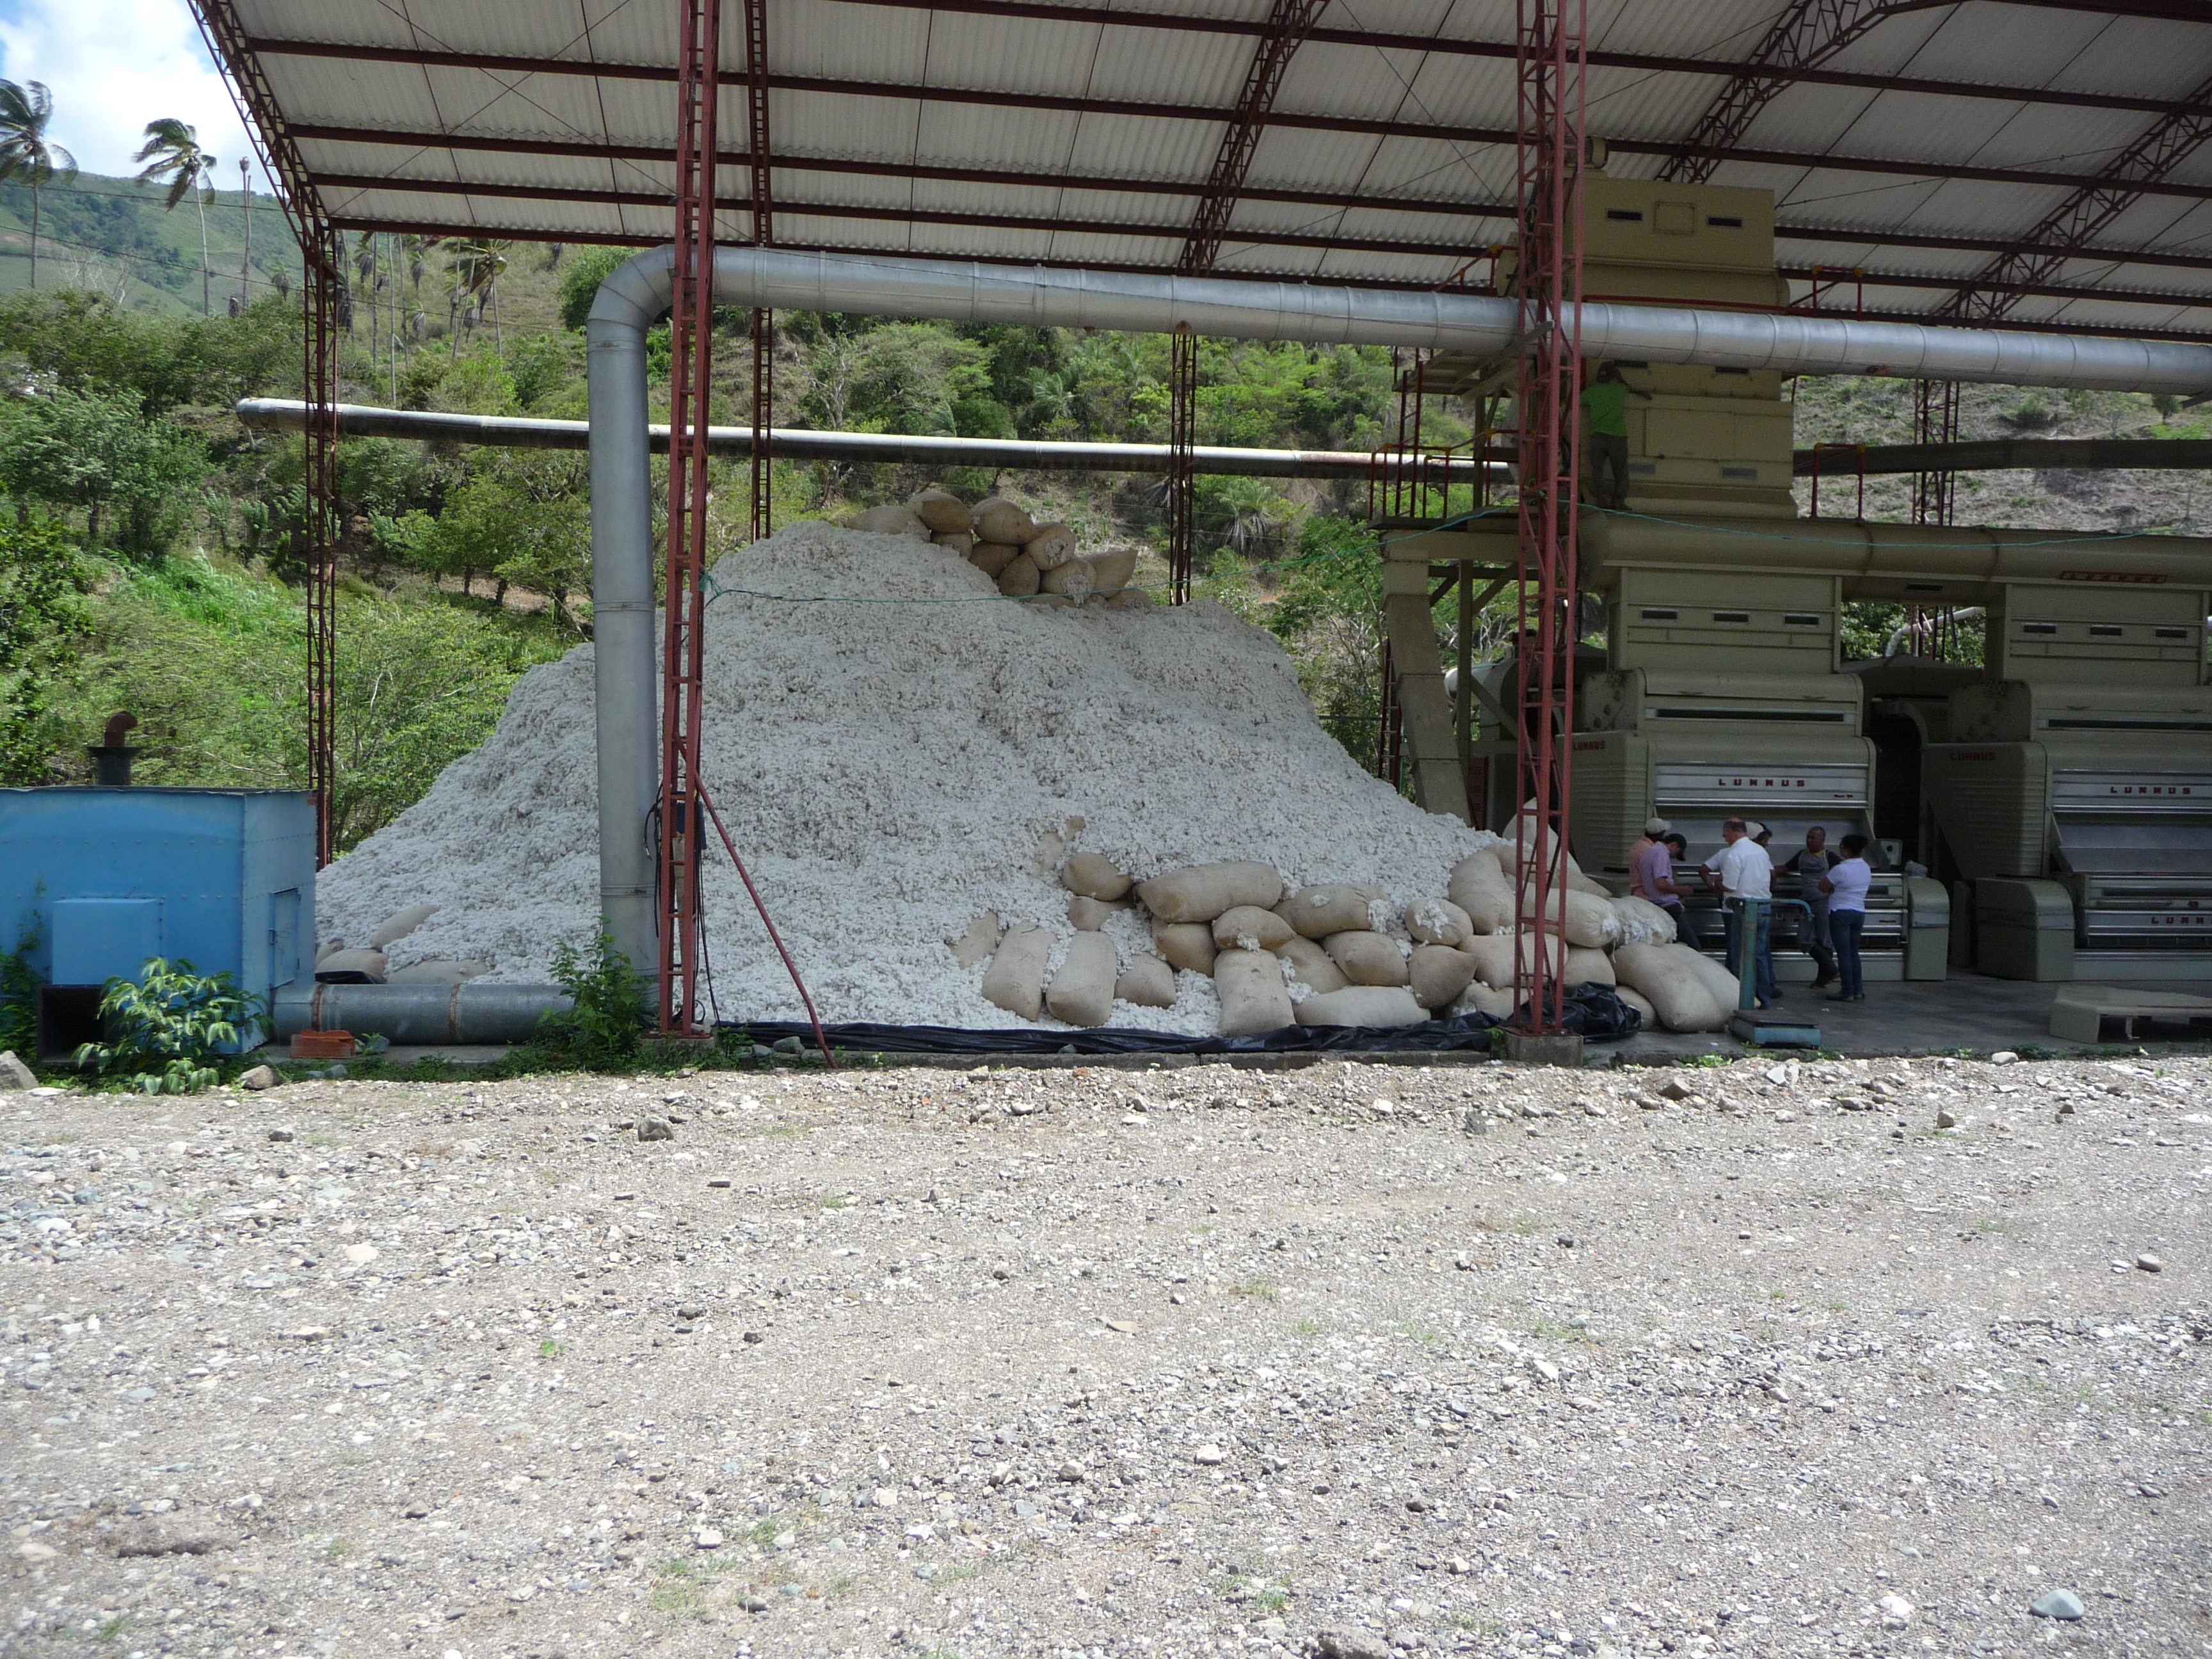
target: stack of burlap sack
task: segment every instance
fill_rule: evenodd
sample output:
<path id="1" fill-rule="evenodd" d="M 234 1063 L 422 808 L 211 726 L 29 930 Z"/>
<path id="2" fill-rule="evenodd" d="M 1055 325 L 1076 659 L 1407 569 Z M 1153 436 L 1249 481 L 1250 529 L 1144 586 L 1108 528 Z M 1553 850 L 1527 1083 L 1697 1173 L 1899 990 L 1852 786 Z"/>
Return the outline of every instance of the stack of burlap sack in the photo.
<path id="1" fill-rule="evenodd" d="M 1022 507 L 995 496 L 969 506 L 943 490 L 925 489 L 904 505 L 871 508 L 851 520 L 848 529 L 910 536 L 954 550 L 997 582 L 1001 594 L 1053 606 L 1103 603 L 1130 608 L 1151 605 L 1149 592 L 1129 586 L 1137 559 L 1135 549 L 1121 549 L 1086 555 L 1079 551 L 1075 534 L 1064 523 L 1036 524 Z"/>
<path id="2" fill-rule="evenodd" d="M 365 947 L 349 948 L 342 939 L 332 939 L 319 945 L 314 977 L 325 982 L 448 986 L 462 983 L 492 971 L 489 963 L 471 960 L 434 958 L 416 961 L 395 969 L 389 967 L 389 950 L 420 928 L 440 908 L 428 903 L 408 907 L 394 914 L 376 929 Z"/>
<path id="3" fill-rule="evenodd" d="M 1571 986 L 1609 984 L 1650 1024 L 1674 1030 L 1718 1030 L 1736 1006 L 1735 982 L 1719 964 L 1677 943 L 1668 915 L 1639 898 L 1615 898 L 1565 860 L 1565 912 L 1515 938 L 1516 848 L 1501 839 L 1462 860 L 1449 871 L 1444 896 L 1399 905 L 1379 888 L 1340 883 L 1288 890 L 1274 866 L 1250 860 L 1193 866 L 1139 882 L 1099 854 L 1071 852 L 1059 871 L 1074 933 L 1054 966 L 1056 931 L 1034 924 L 1004 925 L 994 913 L 977 917 L 951 945 L 963 967 L 989 959 L 980 986 L 985 1000 L 1027 1020 L 1044 1012 L 1073 1026 L 1106 1024 L 1117 1001 L 1145 1009 L 1175 1006 L 1177 971 L 1210 975 L 1219 1006 L 1221 1036 L 1246 1035 L 1291 1026 L 1405 1026 L 1475 1010 L 1502 1018 L 1515 1008 L 1516 951 L 1551 953 L 1553 974 Z M 1103 929 L 1113 915 L 1135 908 L 1149 921 L 1152 950 L 1125 956 Z"/>

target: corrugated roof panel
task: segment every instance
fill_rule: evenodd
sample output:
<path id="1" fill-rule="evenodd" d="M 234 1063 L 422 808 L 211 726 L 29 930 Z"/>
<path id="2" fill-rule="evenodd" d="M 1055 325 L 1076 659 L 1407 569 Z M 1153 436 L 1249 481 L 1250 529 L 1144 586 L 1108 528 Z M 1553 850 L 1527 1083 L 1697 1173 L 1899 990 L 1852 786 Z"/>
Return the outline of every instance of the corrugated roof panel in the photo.
<path id="1" fill-rule="evenodd" d="M 885 98 L 856 100 L 799 94 L 781 94 L 773 100 L 771 136 L 778 151 L 787 146 L 803 154 L 831 154 L 896 161 L 912 155 L 912 137 L 922 107 L 912 101 Z"/>
<path id="2" fill-rule="evenodd" d="M 962 166 L 1010 167 L 1025 172 L 1059 171 L 1061 158 L 1074 146 L 1079 125 L 1085 118 L 1066 112 L 969 105 L 922 105 L 913 135 L 902 155 L 918 155 Z"/>
<path id="3" fill-rule="evenodd" d="M 1123 28 L 1105 30 L 1083 64 L 1083 90 L 1090 96 L 1219 109 L 1234 106 L 1246 80 L 1255 43 L 1249 37 Z"/>
<path id="4" fill-rule="evenodd" d="M 1088 114 L 1080 118 L 1066 155 L 1065 170 L 1088 176 L 1154 178 L 1202 181 L 1209 178 L 1224 128 L 1221 122 L 1170 122 Z"/>

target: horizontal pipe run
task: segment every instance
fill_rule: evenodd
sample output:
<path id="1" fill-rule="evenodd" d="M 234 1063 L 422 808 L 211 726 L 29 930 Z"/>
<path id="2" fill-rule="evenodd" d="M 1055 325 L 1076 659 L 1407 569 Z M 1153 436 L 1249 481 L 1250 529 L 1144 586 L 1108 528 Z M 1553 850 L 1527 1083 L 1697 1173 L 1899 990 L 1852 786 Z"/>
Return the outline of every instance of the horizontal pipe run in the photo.
<path id="1" fill-rule="evenodd" d="M 1166 445 L 1006 440 L 775 428 L 770 434 L 771 453 L 795 460 L 826 460 L 1164 474 L 1170 453 Z M 584 422 L 404 410 L 342 404 L 336 411 L 340 434 L 522 448 L 583 450 L 588 447 L 590 425 Z M 1298 451 L 1201 446 L 1194 450 L 1195 471 L 1203 475 L 1322 478 L 1364 478 L 1376 463 L 1366 452 Z M 243 423 L 256 429 L 297 431 L 304 427 L 306 405 L 297 399 L 255 398 L 240 401 L 235 410 Z M 1425 482 L 1469 483 L 1478 476 L 1471 459 L 1423 459 Z M 718 455 L 750 456 L 750 428 L 717 426 L 709 429 L 709 448 Z M 657 423 L 647 428 L 651 453 L 666 453 L 669 428 Z M 1492 477 L 1504 479 L 1508 471 L 1502 462 L 1492 462 Z"/>
<path id="2" fill-rule="evenodd" d="M 1938 471 L 1975 471 L 2011 470 L 2212 470 L 2212 440 L 2112 439 L 2056 440 L 2010 439 L 1941 444 L 1868 446 L 1861 451 L 1836 447 L 1794 452 L 1795 474 L 1833 477 Z"/>
<path id="3" fill-rule="evenodd" d="M 1522 348 L 1517 301 L 1452 292 L 1384 292 L 1305 283 L 817 253 L 732 246 L 716 249 L 715 301 L 723 306 L 927 317 L 970 323 L 1198 334 L 1214 337 L 1418 347 L 1510 356 Z M 2212 389 L 2212 346 L 1635 304 L 1587 302 L 1579 307 L 1583 357 L 1688 363 L 1808 374 L 1841 374 L 2127 391 L 2193 392 Z M 637 301 L 667 286 L 665 248 L 635 256 Z"/>
<path id="4" fill-rule="evenodd" d="M 1796 476 L 1833 477 L 2004 470 L 2212 470 L 2212 440 L 2011 440 L 1797 450 L 1792 458 Z M 771 433 L 771 451 L 788 459 L 1143 473 L 1167 471 L 1168 446 L 984 439 L 777 428 Z M 336 412 L 340 434 L 506 447 L 584 451 L 590 434 L 587 422 L 409 410 L 341 404 Z M 1300 451 L 1198 446 L 1194 450 L 1196 471 L 1205 475 L 1354 479 L 1368 476 L 1376 458 L 1362 452 Z M 240 422 L 253 429 L 297 431 L 304 427 L 306 405 L 299 400 L 252 398 L 235 405 Z M 1419 463 L 1426 482 L 1471 483 L 1476 465 L 1467 458 L 1425 459 Z M 749 428 L 714 427 L 709 432 L 710 448 L 717 454 L 749 456 L 752 443 Z M 665 453 L 669 428 L 654 423 L 647 437 L 652 453 Z M 1508 459 L 1494 450 L 1488 467 L 1493 479 L 1509 477 Z"/>
<path id="5" fill-rule="evenodd" d="M 284 1041 L 306 1030 L 345 1030 L 358 1036 L 379 1035 L 396 1045 L 501 1044 L 527 1042 L 537 1036 L 543 1014 L 568 1011 L 574 1003 L 558 986 L 470 981 L 453 986 L 332 984 L 296 980 L 273 993 L 271 1012 L 271 1041 Z"/>

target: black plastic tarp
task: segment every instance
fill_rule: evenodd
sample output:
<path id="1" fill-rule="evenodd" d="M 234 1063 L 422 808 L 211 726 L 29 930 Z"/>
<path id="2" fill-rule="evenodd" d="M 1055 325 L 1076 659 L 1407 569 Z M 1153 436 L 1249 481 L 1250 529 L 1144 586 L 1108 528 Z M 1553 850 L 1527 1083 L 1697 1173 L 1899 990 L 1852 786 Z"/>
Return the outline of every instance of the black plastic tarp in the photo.
<path id="1" fill-rule="evenodd" d="M 822 1028 L 832 1048 L 852 1053 L 961 1054 L 1137 1054 L 1147 1053 L 1207 1054 L 1310 1052 L 1419 1052 L 1487 1051 L 1492 1045 L 1491 1031 L 1502 1022 L 1479 1012 L 1407 1027 L 1290 1027 L 1242 1037 L 1199 1036 L 1125 1028 L 979 1030 L 868 1023 L 828 1024 Z M 1589 1041 L 1611 1041 L 1635 1034 L 1641 1019 L 1609 987 L 1593 982 L 1577 988 L 1567 999 L 1565 1024 Z M 728 1028 L 743 1030 L 758 1045 L 793 1037 L 806 1051 L 814 1048 L 813 1029 L 802 1022 L 745 1022 Z"/>

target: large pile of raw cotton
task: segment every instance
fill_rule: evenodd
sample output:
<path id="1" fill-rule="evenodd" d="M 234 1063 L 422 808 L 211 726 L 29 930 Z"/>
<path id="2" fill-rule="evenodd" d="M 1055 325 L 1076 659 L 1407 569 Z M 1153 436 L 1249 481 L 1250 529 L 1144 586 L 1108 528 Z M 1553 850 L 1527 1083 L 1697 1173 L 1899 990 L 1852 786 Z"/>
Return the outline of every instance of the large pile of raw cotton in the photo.
<path id="1" fill-rule="evenodd" d="M 708 623 L 702 773 L 825 1019 L 1003 1026 L 1053 1016 L 1024 994 L 1062 977 L 1091 984 L 1079 1018 L 1200 1033 L 1220 1028 L 1213 915 L 1200 900 L 1130 902 L 1191 881 L 1193 867 L 1239 862 L 1268 871 L 1279 902 L 1310 886 L 1358 887 L 1362 952 L 1382 944 L 1409 965 L 1426 933 L 1456 926 L 1442 908 L 1456 868 L 1497 839 L 1416 808 L 1361 769 L 1322 732 L 1274 640 L 1212 604 L 1138 609 L 1013 602 L 957 550 L 915 539 L 805 522 L 722 559 Z M 477 963 L 501 981 L 543 981 L 557 943 L 585 941 L 593 926 L 598 879 L 590 647 L 525 676 L 490 739 L 449 768 L 421 802 L 325 872 L 318 884 L 319 930 L 325 947 L 384 934 L 392 977 L 429 963 Z M 712 842 L 703 884 L 713 981 L 723 1018 L 799 1018 L 798 999 L 718 844 Z M 1243 951 L 1236 918 L 1224 940 L 1232 979 L 1267 954 L 1289 997 L 1306 1001 L 1315 971 L 1269 948 Z M 1444 1000 L 1474 1006 L 1500 972 L 1492 963 Z M 1139 884 L 1101 899 L 1086 871 Z M 387 922 L 425 904 L 436 909 L 395 939 Z M 1204 963 L 1191 933 L 1155 940 L 1153 922 L 1207 934 Z M 1128 971 L 1144 981 L 1142 1003 L 1109 994 Z M 1602 943 L 1648 936 L 1631 918 Z M 1310 919 L 1285 929 L 1303 944 L 1317 934 Z M 1510 848 L 1491 856 L 1503 885 Z"/>

